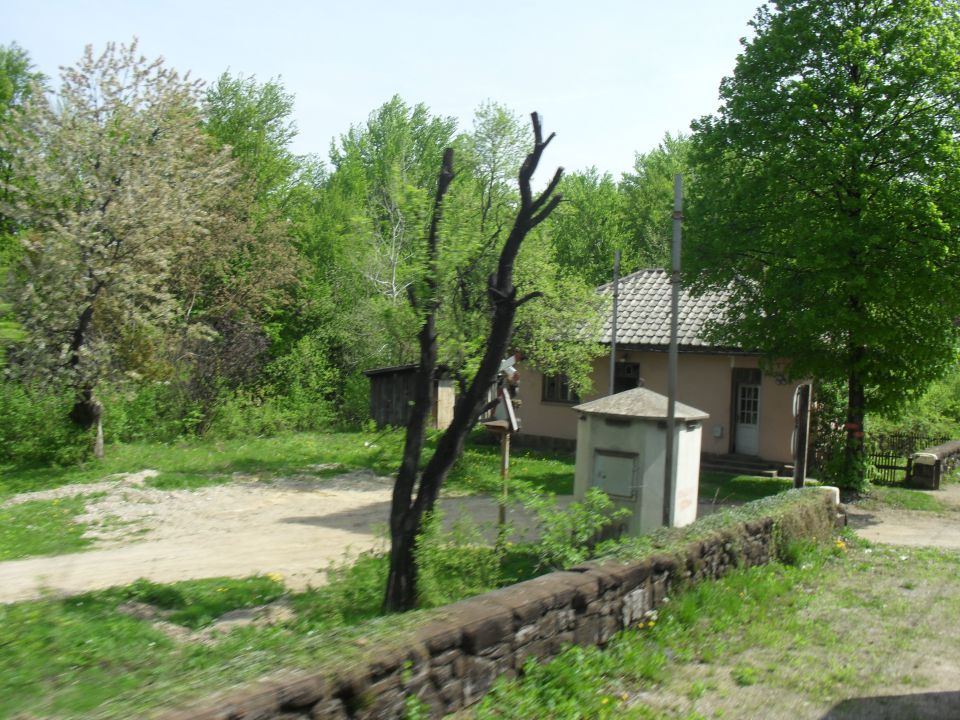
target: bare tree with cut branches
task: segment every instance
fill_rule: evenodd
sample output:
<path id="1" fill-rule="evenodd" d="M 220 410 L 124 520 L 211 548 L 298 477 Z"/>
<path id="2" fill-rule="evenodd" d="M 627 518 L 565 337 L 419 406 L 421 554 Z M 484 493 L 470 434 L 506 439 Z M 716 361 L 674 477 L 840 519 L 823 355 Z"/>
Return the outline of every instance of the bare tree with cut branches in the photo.
<path id="1" fill-rule="evenodd" d="M 425 513 L 433 509 L 442 485 L 463 449 L 465 440 L 487 405 L 487 394 L 510 343 L 517 308 L 541 294 L 534 292 L 518 298 L 514 280 L 514 265 L 522 243 L 528 233 L 547 218 L 562 199 L 555 191 L 564 171 L 559 167 L 543 192 L 535 196 L 531 188 L 531 181 L 544 151 L 555 135 L 544 138 L 538 113 L 531 114 L 535 144 L 522 164 L 519 173 L 520 204 L 511 230 L 501 250 L 495 272 L 489 277 L 487 291 L 492 316 L 485 349 L 476 373 L 464 392 L 457 399 L 451 424 L 440 438 L 433 454 L 423 470 L 419 471 L 427 420 L 433 401 L 433 381 L 437 364 L 436 315 L 440 301 L 437 292 L 438 229 L 445 195 L 453 178 L 453 150 L 446 149 L 438 181 L 426 250 L 427 273 L 421 285 L 408 291 L 410 301 L 423 318 L 418 338 L 420 352 L 413 407 L 407 429 L 403 457 L 394 488 L 390 517 L 391 548 L 389 573 L 384 600 L 385 611 L 410 610 L 416 603 L 417 566 L 414 553 Z"/>

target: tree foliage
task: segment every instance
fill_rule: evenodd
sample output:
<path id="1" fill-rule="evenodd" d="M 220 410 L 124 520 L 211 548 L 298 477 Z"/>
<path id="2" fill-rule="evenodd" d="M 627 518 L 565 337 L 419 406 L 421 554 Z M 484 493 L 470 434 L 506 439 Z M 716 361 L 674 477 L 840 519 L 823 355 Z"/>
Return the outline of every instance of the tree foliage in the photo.
<path id="1" fill-rule="evenodd" d="M 622 250 L 624 255 L 622 266 L 628 272 L 636 269 L 639 259 L 630 244 L 626 230 L 626 211 L 623 195 L 610 173 L 600 174 L 594 167 L 585 171 L 572 173 L 563 179 L 561 190 L 564 200 L 550 221 L 550 233 L 557 255 L 558 261 L 567 273 L 577 275 L 594 287 L 611 280 L 614 254 L 617 249 Z"/>
<path id="2" fill-rule="evenodd" d="M 22 232 L 25 282 L 16 298 L 16 312 L 26 332 L 16 368 L 21 375 L 63 380 L 78 393 L 72 418 L 82 427 L 99 426 L 101 407 L 95 395 L 98 383 L 119 373 L 144 372 L 166 329 L 185 316 L 170 283 L 175 266 L 181 266 L 194 242 L 208 235 L 212 210 L 236 176 L 227 154 L 212 152 L 198 124 L 199 84 L 185 79 L 162 64 L 139 56 L 134 45 L 111 45 L 99 56 L 89 46 L 78 65 L 65 69 L 56 102 L 36 91 L 4 131 L 3 144 L 11 152 L 11 182 L 5 186 L 14 198 L 10 211 L 28 230 Z"/>
<path id="3" fill-rule="evenodd" d="M 714 330 L 719 340 L 765 351 L 769 358 L 783 360 L 788 375 L 844 382 L 847 388 L 847 477 L 858 477 L 864 411 L 888 409 L 919 392 L 954 360 L 957 340 L 953 321 L 960 313 L 960 296 L 953 290 L 960 276 L 960 255 L 957 251 L 957 192 L 960 181 L 960 20 L 956 3 L 933 0 L 784 0 L 759 10 L 753 22 L 757 37 L 746 43 L 733 76 L 722 81 L 720 113 L 694 122 L 692 156 L 699 187 L 689 212 L 691 243 L 687 271 L 698 286 L 730 288 L 731 296 L 724 322 Z"/>
<path id="4" fill-rule="evenodd" d="M 298 160 L 290 150 L 290 144 L 298 131 L 291 118 L 294 101 L 293 95 L 285 90 L 278 78 L 259 83 L 255 77 L 233 76 L 225 71 L 206 92 L 205 127 L 207 134 L 221 144 L 230 146 L 231 153 L 254 184 L 254 199 L 260 206 L 283 207 L 294 184 L 299 167 Z"/>
<path id="5" fill-rule="evenodd" d="M 674 181 L 677 174 L 683 175 L 686 187 L 693 184 L 688 160 L 690 140 L 688 136 L 667 134 L 657 147 L 644 153 L 636 153 L 632 172 L 624 173 L 620 190 L 624 194 L 625 216 L 625 230 L 630 239 L 628 245 L 630 252 L 628 258 L 631 269 L 642 267 L 668 267 L 670 262 L 670 250 L 672 238 L 672 213 L 674 201 Z"/>

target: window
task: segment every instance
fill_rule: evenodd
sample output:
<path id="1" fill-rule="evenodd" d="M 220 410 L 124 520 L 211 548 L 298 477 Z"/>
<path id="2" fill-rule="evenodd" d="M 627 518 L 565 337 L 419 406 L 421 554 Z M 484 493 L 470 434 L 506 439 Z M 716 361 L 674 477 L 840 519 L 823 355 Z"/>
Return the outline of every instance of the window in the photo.
<path id="1" fill-rule="evenodd" d="M 543 385 L 542 400 L 548 402 L 576 403 L 580 402 L 579 396 L 571 389 L 567 376 L 560 374 L 561 375 L 543 376 Z"/>
<path id="2" fill-rule="evenodd" d="M 614 369 L 614 379 L 613 392 L 618 393 L 623 391 L 640 387 L 640 368 L 639 363 L 617 362 Z"/>

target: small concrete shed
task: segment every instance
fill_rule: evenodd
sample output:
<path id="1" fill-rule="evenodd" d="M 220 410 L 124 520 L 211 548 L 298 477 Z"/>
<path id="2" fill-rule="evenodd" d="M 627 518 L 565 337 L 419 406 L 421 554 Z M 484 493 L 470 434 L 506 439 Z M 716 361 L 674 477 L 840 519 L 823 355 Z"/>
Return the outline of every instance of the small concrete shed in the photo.
<path id="1" fill-rule="evenodd" d="M 628 534 L 643 534 L 663 525 L 663 510 L 668 398 L 645 388 L 635 388 L 573 407 L 579 414 L 575 474 L 575 497 L 580 501 L 590 487 L 597 487 L 607 493 L 617 506 L 631 509 L 632 515 L 626 523 Z M 697 510 L 702 423 L 710 416 L 705 412 L 681 403 L 675 403 L 675 484 L 671 506 L 671 526 L 684 526 L 696 520 Z"/>

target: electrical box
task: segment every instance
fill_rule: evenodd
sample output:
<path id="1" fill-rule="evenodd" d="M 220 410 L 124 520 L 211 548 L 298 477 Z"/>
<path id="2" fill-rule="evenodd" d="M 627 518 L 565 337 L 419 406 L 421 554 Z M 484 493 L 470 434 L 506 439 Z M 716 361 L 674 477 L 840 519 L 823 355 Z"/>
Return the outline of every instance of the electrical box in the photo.
<path id="1" fill-rule="evenodd" d="M 665 462 L 667 431 L 667 398 L 646 388 L 635 388 L 573 407 L 579 414 L 575 484 L 575 498 L 581 500 L 589 488 L 596 487 L 606 492 L 617 507 L 626 507 L 632 511 L 626 529 L 631 534 L 642 534 L 664 525 Z M 681 403 L 675 403 L 674 441 L 674 483 L 670 497 L 670 526 L 688 525 L 696 519 L 697 511 L 702 423 L 709 417 L 706 413 Z"/>

